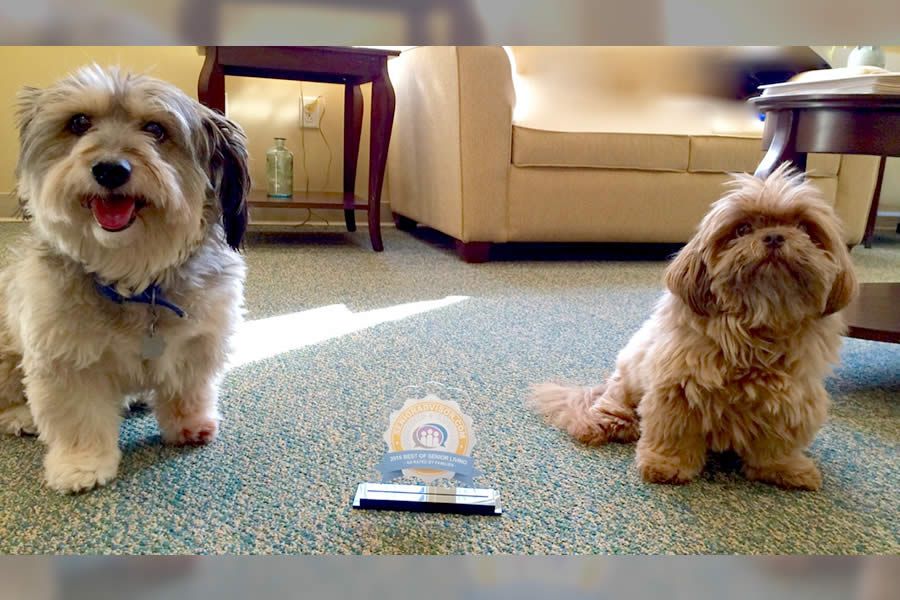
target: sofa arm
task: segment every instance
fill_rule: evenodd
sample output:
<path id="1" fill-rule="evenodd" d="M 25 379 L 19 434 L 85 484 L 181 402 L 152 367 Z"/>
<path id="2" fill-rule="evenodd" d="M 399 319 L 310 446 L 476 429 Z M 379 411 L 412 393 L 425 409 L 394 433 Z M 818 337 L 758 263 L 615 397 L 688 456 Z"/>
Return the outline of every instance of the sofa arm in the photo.
<path id="1" fill-rule="evenodd" d="M 507 188 L 511 157 L 511 139 L 514 93 L 509 59 L 502 47 L 419 47 L 405 52 L 389 63 L 396 94 L 395 121 L 389 156 L 389 193 L 392 210 L 463 241 L 503 242 L 507 240 Z"/>
<path id="2" fill-rule="evenodd" d="M 876 183 L 879 157 L 862 155 L 842 155 L 837 181 L 837 189 L 834 208 L 843 224 L 845 241 L 850 245 L 856 245 L 862 240 L 869 211 Z"/>

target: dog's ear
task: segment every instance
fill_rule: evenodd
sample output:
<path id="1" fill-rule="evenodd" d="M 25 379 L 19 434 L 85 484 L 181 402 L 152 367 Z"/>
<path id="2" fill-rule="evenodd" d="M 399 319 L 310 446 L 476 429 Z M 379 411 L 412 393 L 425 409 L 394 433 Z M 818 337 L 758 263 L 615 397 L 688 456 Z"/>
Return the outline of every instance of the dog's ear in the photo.
<path id="1" fill-rule="evenodd" d="M 34 87 L 26 86 L 21 89 L 17 94 L 16 99 L 16 124 L 19 131 L 20 142 L 24 140 L 27 128 L 36 114 L 40 98 L 43 90 Z"/>
<path id="2" fill-rule="evenodd" d="M 15 121 L 18 129 L 20 146 L 19 161 L 15 169 L 17 181 L 13 190 L 13 197 L 17 199 L 18 206 L 15 214 L 25 219 L 30 219 L 27 194 L 21 182 L 22 160 L 28 137 L 28 129 L 38 112 L 38 108 L 43 90 L 35 87 L 25 86 L 16 95 L 16 112 Z"/>
<path id="3" fill-rule="evenodd" d="M 835 247 L 836 260 L 840 268 L 840 270 L 834 281 L 825 306 L 824 315 L 829 315 L 841 310 L 849 304 L 856 295 L 858 289 L 858 285 L 853 266 L 848 250 L 840 241 Z"/>
<path id="4" fill-rule="evenodd" d="M 212 110 L 205 107 L 204 127 L 210 143 L 209 176 L 220 204 L 227 244 L 235 250 L 239 249 L 248 221 L 247 195 L 250 189 L 250 183 L 246 137 L 240 126 Z"/>
<path id="5" fill-rule="evenodd" d="M 857 294 L 858 285 L 848 247 L 845 243 L 842 224 L 836 215 L 824 203 L 820 203 L 817 208 L 808 209 L 807 213 L 810 219 L 817 227 L 819 240 L 838 268 L 838 272 L 834 280 L 823 310 L 823 316 L 831 315 L 845 308 Z"/>
<path id="6" fill-rule="evenodd" d="M 669 290 L 683 301 L 697 314 L 703 316 L 709 316 L 713 313 L 715 306 L 715 297 L 711 290 L 709 277 L 705 263 L 701 255 L 699 243 L 695 237 L 681 250 L 670 264 L 665 273 L 665 281 Z"/>

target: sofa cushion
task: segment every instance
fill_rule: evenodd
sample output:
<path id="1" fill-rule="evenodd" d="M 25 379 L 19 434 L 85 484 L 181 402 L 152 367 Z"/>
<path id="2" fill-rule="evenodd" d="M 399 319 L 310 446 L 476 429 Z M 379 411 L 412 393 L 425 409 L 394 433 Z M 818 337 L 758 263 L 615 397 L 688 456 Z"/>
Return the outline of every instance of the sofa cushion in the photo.
<path id="1" fill-rule="evenodd" d="M 617 169 L 569 169 L 533 167 L 525 168 L 511 167 L 509 186 L 508 232 L 503 241 L 622 242 L 684 242 L 689 239 L 711 204 L 725 193 L 729 175 L 720 173 L 629 171 Z M 837 179 L 833 177 L 820 177 L 811 180 L 829 204 L 835 206 Z"/>
<path id="2" fill-rule="evenodd" d="M 691 135 L 690 140 L 690 156 L 688 170 L 696 173 L 753 172 L 764 155 L 759 137 L 712 135 Z M 840 163 L 840 154 L 813 154 L 808 157 L 808 172 L 811 177 L 829 177 L 837 175 Z"/>
<path id="3" fill-rule="evenodd" d="M 627 169 L 662 171 L 686 171 L 689 163 L 690 139 L 685 135 L 634 133 L 580 132 L 552 131 L 514 125 L 512 163 L 520 167 L 569 167 Z"/>

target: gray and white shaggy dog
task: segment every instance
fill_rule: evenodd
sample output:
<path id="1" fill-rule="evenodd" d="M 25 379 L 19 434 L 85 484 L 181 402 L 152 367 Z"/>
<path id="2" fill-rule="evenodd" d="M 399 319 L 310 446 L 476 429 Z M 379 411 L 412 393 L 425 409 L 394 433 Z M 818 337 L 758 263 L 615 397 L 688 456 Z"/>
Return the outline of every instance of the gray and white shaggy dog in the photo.
<path id="1" fill-rule="evenodd" d="M 16 193 L 30 224 L 29 232 L 12 251 L 12 261 L 0 274 L 0 432 L 37 434 L 48 447 L 44 463 L 46 484 L 60 492 L 77 492 L 105 484 L 115 477 L 120 460 L 119 431 L 126 396 L 143 393 L 152 403 L 164 441 L 175 444 L 200 444 L 212 441 L 218 432 L 217 386 L 227 359 L 228 341 L 241 319 L 245 264 L 237 251 L 247 224 L 246 196 L 249 185 L 245 136 L 240 127 L 161 80 L 92 65 L 45 89 L 26 88 L 19 96 L 18 124 L 21 141 Z"/>

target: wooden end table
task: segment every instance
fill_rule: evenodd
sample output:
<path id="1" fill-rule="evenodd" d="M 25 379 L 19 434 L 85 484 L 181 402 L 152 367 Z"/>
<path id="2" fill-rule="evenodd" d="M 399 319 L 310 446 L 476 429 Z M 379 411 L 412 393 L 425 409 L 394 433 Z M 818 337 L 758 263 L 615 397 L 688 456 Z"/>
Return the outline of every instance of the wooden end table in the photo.
<path id="1" fill-rule="evenodd" d="M 342 193 L 317 192 L 295 193 L 293 201 L 270 201 L 262 194 L 252 194 L 248 205 L 258 207 L 343 209 L 348 232 L 356 230 L 354 209 L 368 211 L 368 226 L 372 246 L 375 251 L 384 250 L 380 228 L 381 196 L 395 107 L 395 95 L 388 73 L 387 58 L 398 55 L 399 51 L 362 48 L 299 46 L 288 47 L 208 46 L 198 83 L 198 95 L 201 103 L 225 114 L 225 79 L 226 75 L 344 84 L 344 160 Z M 355 195 L 355 183 L 364 103 L 359 85 L 370 82 L 372 86 L 368 199 L 363 199 Z"/>
<path id="2" fill-rule="evenodd" d="M 867 154 L 881 156 L 900 156 L 900 95 L 856 94 L 820 94 L 806 94 L 762 96 L 749 100 L 755 107 L 766 114 L 763 147 L 767 152 L 754 174 L 759 177 L 766 177 L 784 161 L 792 161 L 800 170 L 805 170 L 807 153 Z M 871 283 L 861 285 L 859 297 L 844 311 L 851 337 L 887 342 L 900 343 L 900 283 Z"/>

